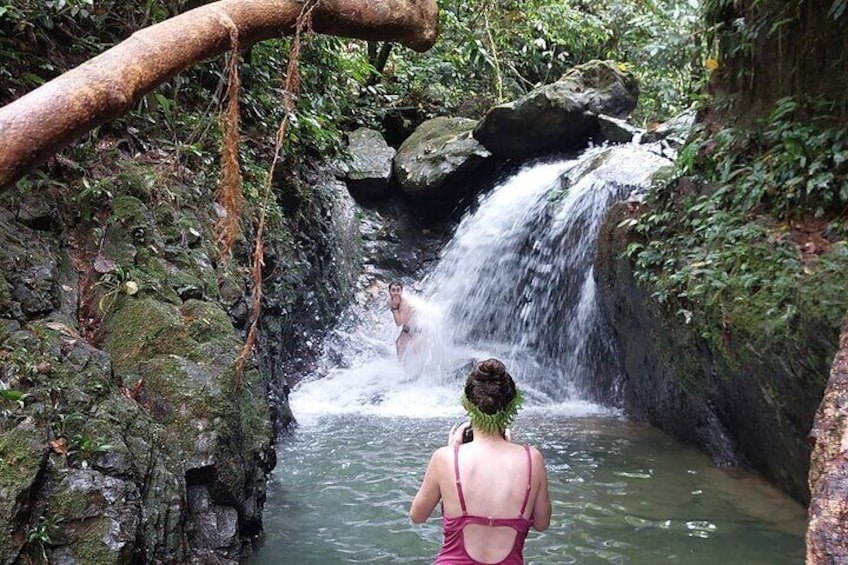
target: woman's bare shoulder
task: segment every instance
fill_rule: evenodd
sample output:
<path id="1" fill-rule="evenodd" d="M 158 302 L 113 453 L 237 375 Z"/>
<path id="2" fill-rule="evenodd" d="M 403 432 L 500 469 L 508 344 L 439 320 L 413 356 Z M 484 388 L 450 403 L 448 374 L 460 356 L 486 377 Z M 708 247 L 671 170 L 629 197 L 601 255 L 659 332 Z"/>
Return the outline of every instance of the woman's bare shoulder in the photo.
<path id="1" fill-rule="evenodd" d="M 530 446 L 530 449 L 531 455 L 534 459 L 534 461 L 537 460 L 541 462 L 544 462 L 544 456 L 540 450 L 538 448 L 534 446 Z"/>
<path id="2" fill-rule="evenodd" d="M 540 450 L 534 446 L 527 444 L 527 449 L 528 447 L 530 455 L 534 466 L 539 465 L 544 465 L 544 457 Z"/>
<path id="3" fill-rule="evenodd" d="M 452 448 L 448 446 L 443 446 L 436 449 L 431 456 L 431 460 L 435 463 L 442 464 L 452 459 Z"/>

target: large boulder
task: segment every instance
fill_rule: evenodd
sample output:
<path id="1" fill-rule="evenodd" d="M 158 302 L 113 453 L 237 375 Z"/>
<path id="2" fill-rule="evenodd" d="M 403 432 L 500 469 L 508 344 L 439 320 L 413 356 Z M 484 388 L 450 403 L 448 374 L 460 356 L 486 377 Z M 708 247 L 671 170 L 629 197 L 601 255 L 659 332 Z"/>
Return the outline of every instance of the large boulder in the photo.
<path id="1" fill-rule="evenodd" d="M 617 118 L 624 118 L 635 108 L 638 97 L 638 85 L 634 76 L 610 62 L 592 61 L 572 69 L 555 82 L 538 88 L 518 100 L 492 107 L 474 130 L 474 137 L 499 158 L 520 158 L 549 151 L 572 149 L 585 146 L 588 140 L 599 135 L 599 115 L 603 114 Z"/>
<path id="2" fill-rule="evenodd" d="M 596 115 L 604 114 L 617 118 L 626 118 L 635 108 L 638 101 L 639 91 L 638 83 L 634 75 L 628 71 L 621 69 L 615 62 L 595 60 L 573 68 L 561 77 L 558 82 L 563 83 L 569 87 L 578 101 L 585 105 L 586 110 Z"/>
<path id="3" fill-rule="evenodd" d="M 437 117 L 421 124 L 415 131 L 400 147 L 394 161 L 394 175 L 403 192 L 412 197 L 424 199 L 444 199 L 463 192 L 462 183 L 492 154 L 471 135 L 477 122 L 471 119 L 455 117 Z"/>
<path id="4" fill-rule="evenodd" d="M 360 128 L 348 134 L 350 159 L 345 180 L 349 191 L 355 198 L 370 199 L 376 199 L 388 196 L 392 171 L 392 161 L 396 152 L 394 148 L 389 147 L 380 132 L 367 128 Z"/>

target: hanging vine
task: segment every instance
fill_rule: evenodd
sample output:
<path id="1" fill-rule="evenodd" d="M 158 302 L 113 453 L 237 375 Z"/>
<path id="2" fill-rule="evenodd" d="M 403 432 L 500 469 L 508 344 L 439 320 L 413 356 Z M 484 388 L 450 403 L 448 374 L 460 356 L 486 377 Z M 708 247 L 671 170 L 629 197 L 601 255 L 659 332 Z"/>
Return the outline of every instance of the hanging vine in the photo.
<path id="1" fill-rule="evenodd" d="M 224 264 L 228 261 L 232 246 L 239 233 L 239 224 L 244 204 L 244 196 L 242 188 L 243 179 L 240 168 L 238 150 L 239 122 L 239 87 L 240 83 L 238 67 L 239 57 L 239 30 L 226 14 L 219 12 L 219 17 L 229 32 L 232 49 L 226 68 L 228 79 L 226 94 L 227 98 L 227 106 L 220 119 L 220 125 L 222 134 L 221 153 L 221 182 L 216 198 L 218 214 L 215 231 L 219 257 L 219 263 Z"/>
<path id="2" fill-rule="evenodd" d="M 245 364 L 252 352 L 256 339 L 261 311 L 262 287 L 262 274 L 264 251 L 264 243 L 263 239 L 266 222 L 266 213 L 272 193 L 272 184 L 275 170 L 281 154 L 287 131 L 300 89 L 299 60 L 302 34 L 311 29 L 312 12 L 321 0 L 310 0 L 304 3 L 296 23 L 296 29 L 292 41 L 286 75 L 283 105 L 285 112 L 276 134 L 273 158 L 263 184 L 263 199 L 257 221 L 254 249 L 252 254 L 251 275 L 252 288 L 251 299 L 251 313 L 248 334 L 241 351 L 235 362 L 234 386 L 237 391 L 240 387 Z"/>

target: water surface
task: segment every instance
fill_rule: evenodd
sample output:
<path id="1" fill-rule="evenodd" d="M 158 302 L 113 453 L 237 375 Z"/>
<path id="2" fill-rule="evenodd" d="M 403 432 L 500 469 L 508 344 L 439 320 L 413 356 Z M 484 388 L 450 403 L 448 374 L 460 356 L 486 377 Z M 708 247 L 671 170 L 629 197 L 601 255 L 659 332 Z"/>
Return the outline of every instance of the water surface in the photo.
<path id="1" fill-rule="evenodd" d="M 515 440 L 538 445 L 546 458 L 554 513 L 551 528 L 544 533 L 531 532 L 524 549 L 527 564 L 600 564 L 775 565 L 804 563 L 805 510 L 751 473 L 718 469 L 702 454 L 680 445 L 655 429 L 610 415 L 569 415 L 567 406 L 554 416 L 538 411 L 522 414 L 516 423 Z M 445 443 L 447 428 L 459 418 L 428 419 L 349 414 L 310 417 L 282 444 L 266 507 L 265 542 L 249 564 L 431 563 L 441 544 L 441 521 L 438 509 L 426 524 L 415 526 L 406 515 L 432 450 Z"/>

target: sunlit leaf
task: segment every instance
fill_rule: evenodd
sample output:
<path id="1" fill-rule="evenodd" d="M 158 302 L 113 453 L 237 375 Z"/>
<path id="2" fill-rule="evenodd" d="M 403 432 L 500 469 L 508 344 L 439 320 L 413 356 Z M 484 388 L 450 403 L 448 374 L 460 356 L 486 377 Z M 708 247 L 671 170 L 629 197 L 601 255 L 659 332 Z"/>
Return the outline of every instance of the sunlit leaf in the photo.
<path id="1" fill-rule="evenodd" d="M 15 390 L 9 389 L 0 389 L 0 397 L 14 402 L 22 400 L 26 396 L 23 392 Z"/>

